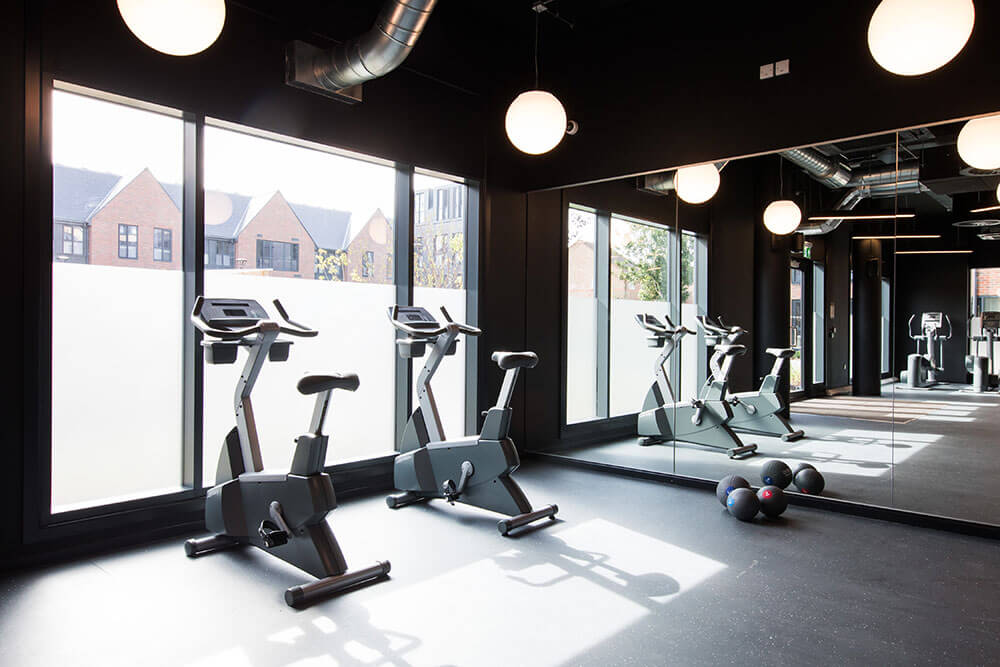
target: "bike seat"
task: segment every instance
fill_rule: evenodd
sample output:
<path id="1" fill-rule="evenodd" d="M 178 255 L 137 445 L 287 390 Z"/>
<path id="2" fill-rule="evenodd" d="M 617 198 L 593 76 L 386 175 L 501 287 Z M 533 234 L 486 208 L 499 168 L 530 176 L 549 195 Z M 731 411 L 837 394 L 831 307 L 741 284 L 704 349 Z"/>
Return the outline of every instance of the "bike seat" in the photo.
<path id="1" fill-rule="evenodd" d="M 773 356 L 777 358 L 787 359 L 792 357 L 795 353 L 795 349 L 791 348 L 766 348 L 766 353 Z"/>
<path id="2" fill-rule="evenodd" d="M 508 370 L 516 368 L 532 368 L 536 366 L 538 362 L 538 358 L 536 354 L 532 352 L 504 352 L 498 351 L 493 353 L 492 360 L 497 363 L 501 370 Z"/>
<path id="3" fill-rule="evenodd" d="M 297 388 L 300 393 L 304 395 L 308 395 L 334 389 L 343 389 L 354 392 L 359 386 L 360 382 L 358 376 L 353 374 L 311 375 L 301 378 L 297 384 Z"/>
<path id="4" fill-rule="evenodd" d="M 726 356 L 736 356 L 744 354 L 746 351 L 746 346 L 741 344 L 722 344 L 715 346 L 715 351 L 719 352 Z"/>

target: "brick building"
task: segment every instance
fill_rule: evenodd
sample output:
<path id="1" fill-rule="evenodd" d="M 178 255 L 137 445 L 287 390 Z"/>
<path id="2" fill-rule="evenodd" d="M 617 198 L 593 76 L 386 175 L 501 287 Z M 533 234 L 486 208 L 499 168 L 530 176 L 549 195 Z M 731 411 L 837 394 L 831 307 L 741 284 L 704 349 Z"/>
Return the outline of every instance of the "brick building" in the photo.
<path id="1" fill-rule="evenodd" d="M 216 191 L 205 191 L 205 269 L 239 270 L 285 277 L 391 284 L 393 280 L 393 222 L 379 209 L 363 220 L 348 212 L 288 202 L 279 190 L 255 197 Z M 53 198 L 53 261 L 176 270 L 181 268 L 181 187 L 159 183 L 147 168 L 128 178 L 55 164 Z M 436 286 L 461 287 L 464 253 L 465 187 L 457 184 L 416 192 L 415 254 L 417 266 L 433 266 L 452 283 L 425 282 Z"/>

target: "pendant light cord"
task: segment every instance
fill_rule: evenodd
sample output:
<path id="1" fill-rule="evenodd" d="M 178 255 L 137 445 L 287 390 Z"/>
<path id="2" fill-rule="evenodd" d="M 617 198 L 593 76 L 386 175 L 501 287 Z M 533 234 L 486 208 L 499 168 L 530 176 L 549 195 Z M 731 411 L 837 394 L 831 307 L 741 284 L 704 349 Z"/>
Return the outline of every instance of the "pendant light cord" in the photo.
<path id="1" fill-rule="evenodd" d="M 779 199 L 783 198 L 783 159 L 779 154 Z"/>
<path id="2" fill-rule="evenodd" d="M 535 17 L 534 48 L 534 63 L 535 89 L 539 90 L 539 76 L 538 53 L 539 31 L 539 13 L 536 12 Z"/>

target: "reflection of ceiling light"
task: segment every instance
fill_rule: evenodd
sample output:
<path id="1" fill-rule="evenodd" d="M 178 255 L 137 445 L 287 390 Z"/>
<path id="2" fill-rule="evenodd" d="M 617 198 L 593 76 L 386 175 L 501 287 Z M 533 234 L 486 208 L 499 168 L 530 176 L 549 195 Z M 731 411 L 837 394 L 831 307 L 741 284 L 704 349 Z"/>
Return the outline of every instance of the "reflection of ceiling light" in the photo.
<path id="1" fill-rule="evenodd" d="M 1000 240 L 1000 232 L 988 232 L 984 233 L 980 233 L 977 235 L 979 239 L 986 241 L 996 241 Z"/>
<path id="2" fill-rule="evenodd" d="M 929 254 L 971 254 L 973 250 L 909 250 L 907 251 L 896 251 L 895 255 L 906 255 Z"/>
<path id="3" fill-rule="evenodd" d="M 675 189 L 679 198 L 690 204 L 700 204 L 706 202 L 714 196 L 720 185 L 720 177 L 718 169 L 714 164 L 706 164 L 690 167 L 685 167 L 678 169 L 674 176 Z"/>
<path id="4" fill-rule="evenodd" d="M 841 220 L 849 221 L 882 220 L 901 219 L 916 218 L 916 213 L 896 213 L 874 214 L 853 214 L 849 212 L 844 213 L 823 215 L 815 215 L 808 218 L 811 221 L 818 221 Z"/>
<path id="5" fill-rule="evenodd" d="M 941 235 L 931 234 L 922 235 L 918 234 L 907 235 L 879 235 L 857 236 L 852 237 L 856 240 L 887 240 L 910 239 L 937 239 L 941 238 Z"/>
<path id="6" fill-rule="evenodd" d="M 543 154 L 555 148 L 561 141 L 566 132 L 568 123 L 565 109 L 557 97 L 551 93 L 543 90 L 530 90 L 520 94 L 509 106 L 505 119 L 506 132 L 511 142 L 518 150 L 531 155 Z"/>
<path id="7" fill-rule="evenodd" d="M 976 228 L 991 227 L 1000 225 L 1000 220 L 996 219 L 984 219 L 980 220 L 967 220 L 953 223 L 953 226 L 963 228 Z"/>
<path id="8" fill-rule="evenodd" d="M 970 210 L 970 213 L 979 213 L 1000 210 L 1000 205 L 995 205 L 973 209 Z"/>
<path id="9" fill-rule="evenodd" d="M 911 76 L 929 73 L 945 65 L 961 52 L 971 35 L 975 20 L 975 9 L 972 0 L 882 0 L 872 15 L 868 30 L 868 44 L 873 57 L 879 65 L 890 72 L 900 75 Z"/>
<path id="10" fill-rule="evenodd" d="M 177 56 L 189 56 L 205 50 L 217 40 L 225 23 L 226 9 L 224 0 L 117 0 L 117 5 L 121 16 L 129 30 L 146 45 L 165 54 Z"/>
<path id="11" fill-rule="evenodd" d="M 763 221 L 766 228 L 773 233 L 779 235 L 785 235 L 794 232 L 799 226 L 802 216 L 800 208 L 793 200 L 776 200 L 767 206 L 763 214 Z"/>
<path id="12" fill-rule="evenodd" d="M 1000 114 L 973 119 L 965 123 L 958 136 L 957 143 L 957 149 L 961 159 L 969 165 L 977 169 L 988 170 L 1000 168 Z"/>

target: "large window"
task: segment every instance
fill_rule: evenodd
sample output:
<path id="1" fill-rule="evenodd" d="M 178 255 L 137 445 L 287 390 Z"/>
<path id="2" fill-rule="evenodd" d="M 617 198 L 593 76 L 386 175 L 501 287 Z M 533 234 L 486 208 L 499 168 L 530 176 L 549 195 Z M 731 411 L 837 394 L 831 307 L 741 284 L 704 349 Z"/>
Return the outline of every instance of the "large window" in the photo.
<path id="1" fill-rule="evenodd" d="M 678 400 L 689 400 L 697 398 L 699 390 L 707 379 L 708 353 L 704 332 L 698 324 L 698 315 L 707 315 L 707 271 L 708 243 L 707 239 L 686 231 L 681 234 L 680 255 L 680 321 L 683 326 L 696 334 L 683 338 L 680 350 L 675 353 L 679 356 L 679 368 L 675 377 L 679 377 L 678 389 Z"/>
<path id="2" fill-rule="evenodd" d="M 362 382 L 357 392 L 335 391 L 326 426 L 332 438 L 326 460 L 331 463 L 391 453 L 395 446 L 394 333 L 385 312 L 397 300 L 392 276 L 373 269 L 390 265 L 393 256 L 396 176 L 392 167 L 229 126 L 208 124 L 205 133 L 206 238 L 227 239 L 235 253 L 230 267 L 225 242 L 206 243 L 206 257 L 216 259 L 205 275 L 205 295 L 254 298 L 277 317 L 271 302 L 278 297 L 292 317 L 320 331 L 318 338 L 295 341 L 287 362 L 266 364 L 255 389 L 254 402 L 265 467 L 279 469 L 290 464 L 294 437 L 308 426 L 315 396 L 301 396 L 295 389 L 296 381 L 305 373 L 356 372 Z M 243 354 L 235 365 L 204 367 L 204 483 L 211 484 L 223 439 L 234 423 L 232 394 L 244 360 Z"/>
<path id="3" fill-rule="evenodd" d="M 603 313 L 598 300 L 597 241 L 598 216 L 596 212 L 572 205 L 568 212 L 567 262 L 568 274 L 567 297 L 567 332 L 566 423 L 572 423 L 590 420 L 603 416 L 598 395 L 598 322 L 607 318 L 605 296 Z"/>
<path id="4" fill-rule="evenodd" d="M 299 272 L 299 243 L 262 240 L 258 238 L 256 250 L 256 266 L 260 269 L 271 269 L 276 271 Z"/>
<path id="5" fill-rule="evenodd" d="M 395 303 L 408 303 L 411 293 L 431 310 L 444 305 L 454 318 L 477 324 L 475 299 L 478 214 L 469 211 L 476 185 L 449 177 L 432 176 L 375 159 L 217 121 L 185 119 L 181 113 L 62 84 L 53 94 L 53 122 L 51 458 L 43 457 L 43 484 L 51 476 L 51 514 L 79 509 L 70 518 L 89 516 L 133 509 L 132 501 L 166 494 L 179 501 L 213 484 L 223 440 L 236 421 L 232 395 L 247 355 L 232 365 L 205 365 L 188 315 L 198 295 L 256 299 L 277 319 L 273 299 L 280 299 L 291 317 L 320 331 L 318 338 L 296 340 L 288 361 L 266 363 L 253 394 L 264 465 L 269 469 L 288 468 L 294 449 L 294 438 L 308 428 L 316 397 L 297 393 L 296 383 L 304 374 L 357 373 L 362 381 L 358 392 L 336 391 L 325 428 L 331 436 L 327 465 L 391 455 L 410 405 L 404 386 L 397 386 L 408 362 L 398 358 L 387 310 Z M 475 427 L 475 344 L 444 366 L 435 384 L 446 429 L 455 438 Z M 400 212 L 404 227 L 398 228 L 396 205 L 416 190 L 426 197 L 424 224 L 409 226 L 409 210 Z M 426 239 L 420 272 L 395 260 L 399 246 L 414 238 Z M 192 177 L 203 163 L 203 182 Z"/>
<path id="6" fill-rule="evenodd" d="M 181 214 L 179 191 L 183 170 L 183 122 L 178 116 L 56 89 L 52 97 L 53 218 L 57 221 L 52 270 L 51 473 L 50 511 L 55 513 L 180 490 L 182 483 L 182 383 L 183 337 L 187 321 L 183 299 L 183 276 L 177 265 L 154 265 L 153 242 L 155 229 L 179 229 Z M 149 244 L 141 253 L 140 242 Z"/>
<path id="7" fill-rule="evenodd" d="M 826 306 L 825 293 L 825 272 L 823 264 L 813 263 L 813 298 L 812 375 L 812 384 L 821 384 L 825 382 L 825 310 Z"/>
<path id="8" fill-rule="evenodd" d="M 449 202 L 442 216 L 432 215 L 417 219 L 414 229 L 413 249 L 413 302 L 441 319 L 440 307 L 444 307 L 455 321 L 464 322 L 468 320 L 466 283 L 467 255 L 466 233 L 467 211 L 457 203 L 466 201 L 466 184 L 426 174 L 416 173 L 414 179 L 414 200 L 419 212 L 421 203 L 432 198 Z M 446 436 L 451 438 L 464 436 L 472 425 L 466 423 L 466 371 L 468 360 L 466 348 L 471 341 L 466 336 L 460 340 L 458 353 L 444 360 L 433 380 L 433 390 Z M 413 369 L 414 383 L 424 360 L 416 358 Z M 490 373 L 501 373 L 494 367 L 484 371 Z"/>
<path id="9" fill-rule="evenodd" d="M 676 235 L 665 227 L 612 214 L 610 231 L 611 247 L 611 297 L 609 395 L 609 417 L 640 412 L 659 350 L 646 346 L 645 335 L 636 325 L 636 315 L 646 313 L 678 322 L 672 306 L 671 289 L 676 280 L 673 274 L 676 268 L 671 259 L 677 255 L 672 245 Z M 671 359 L 675 365 L 679 359 Z"/>
<path id="10" fill-rule="evenodd" d="M 678 233 L 663 225 L 571 204 L 567 216 L 566 424 L 632 415 L 640 411 L 653 374 L 653 367 L 660 350 L 647 346 L 646 335 L 636 324 L 636 315 L 646 314 L 697 330 L 697 315 L 705 313 L 707 297 L 707 242 L 691 232 Z M 707 362 L 704 337 L 700 334 L 686 338 L 671 358 L 668 370 L 679 401 L 695 397 L 706 374 Z"/>
<path id="11" fill-rule="evenodd" d="M 887 376 L 891 373 L 891 358 L 890 354 L 891 328 L 891 286 L 888 279 L 882 279 L 881 284 L 881 371 L 882 375 Z"/>

